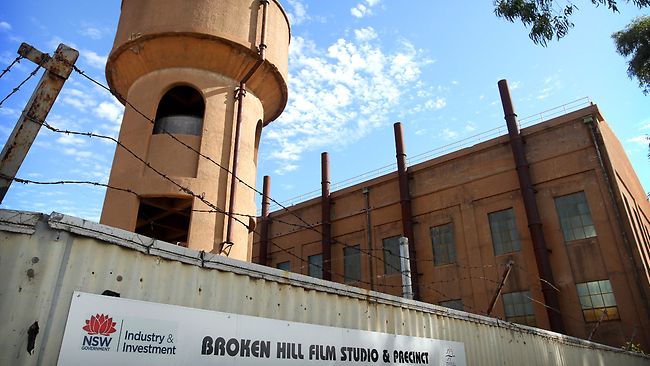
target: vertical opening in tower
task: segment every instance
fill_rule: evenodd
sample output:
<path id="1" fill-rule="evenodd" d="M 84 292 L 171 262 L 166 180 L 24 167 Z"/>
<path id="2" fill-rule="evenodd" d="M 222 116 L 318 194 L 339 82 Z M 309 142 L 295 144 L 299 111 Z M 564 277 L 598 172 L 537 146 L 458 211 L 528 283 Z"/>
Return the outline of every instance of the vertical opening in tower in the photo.
<path id="1" fill-rule="evenodd" d="M 146 198 L 142 198 L 140 202 L 135 232 L 156 239 L 185 246 L 187 246 L 189 228 L 192 209 L 192 198 L 151 197 Z"/>
<path id="2" fill-rule="evenodd" d="M 162 134 L 166 132 L 173 134 L 202 136 L 203 118 L 205 111 L 205 103 L 201 94 L 195 89 L 189 86 L 182 85 L 174 87 L 167 92 L 161 99 L 157 109 L 154 127 L 153 134 Z"/>

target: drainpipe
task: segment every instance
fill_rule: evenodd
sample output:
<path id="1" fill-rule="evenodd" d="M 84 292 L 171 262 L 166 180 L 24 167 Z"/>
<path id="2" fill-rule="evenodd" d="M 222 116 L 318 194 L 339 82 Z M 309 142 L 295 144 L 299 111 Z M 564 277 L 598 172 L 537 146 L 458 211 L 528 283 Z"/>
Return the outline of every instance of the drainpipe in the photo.
<path id="1" fill-rule="evenodd" d="M 227 226 L 226 233 L 226 239 L 219 252 L 228 256 L 234 243 L 232 237 L 232 228 L 234 224 L 234 207 L 237 190 L 237 183 L 238 163 L 240 143 L 240 134 L 243 110 L 243 99 L 246 93 L 245 86 L 246 82 L 250 79 L 265 61 L 265 52 L 267 47 L 266 42 L 266 34 L 269 0 L 260 0 L 263 9 L 261 34 L 260 39 L 260 43 L 258 47 L 258 59 L 241 81 L 239 87 L 235 92 L 236 93 L 237 111 L 235 131 L 235 139 L 233 151 L 233 159 L 231 171 L 231 179 Z"/>
<path id="2" fill-rule="evenodd" d="M 559 299 L 555 290 L 555 285 L 548 251 L 543 233 L 541 219 L 539 215 L 535 194 L 522 140 L 517 123 L 517 116 L 515 112 L 506 80 L 499 80 L 498 85 L 508 130 L 511 147 L 515 162 L 526 213 L 538 270 L 542 280 L 540 282 L 545 302 L 548 306 L 547 311 L 551 329 L 553 331 L 561 333 L 565 332 L 564 324 L 561 316 Z"/>
<path id="3" fill-rule="evenodd" d="M 323 152 L 321 156 L 322 174 L 321 216 L 322 226 L 322 251 L 323 279 L 332 281 L 331 274 L 331 207 L 330 184 L 329 157 L 327 152 Z"/>
<path id="4" fill-rule="evenodd" d="M 269 237 L 270 217 L 269 209 L 270 211 L 270 176 L 264 176 L 263 181 L 262 215 L 261 220 L 261 235 L 260 241 L 259 264 L 263 265 L 267 265 L 268 249 Z"/>
<path id="5" fill-rule="evenodd" d="M 367 237 L 367 241 L 368 253 L 371 254 L 373 253 L 372 242 L 372 229 L 370 207 L 370 187 L 364 187 L 362 191 L 365 197 L 366 226 Z M 373 255 L 367 255 L 368 261 L 369 278 L 370 290 L 374 292 L 374 280 Z"/>
<path id="6" fill-rule="evenodd" d="M 399 186 L 402 228 L 404 236 L 408 239 L 408 248 L 411 273 L 411 278 L 413 290 L 413 299 L 419 300 L 418 285 L 418 274 L 413 227 L 412 223 L 411 202 L 409 188 L 408 174 L 406 164 L 406 155 L 404 147 L 403 131 L 401 122 L 394 123 L 394 129 Z"/>

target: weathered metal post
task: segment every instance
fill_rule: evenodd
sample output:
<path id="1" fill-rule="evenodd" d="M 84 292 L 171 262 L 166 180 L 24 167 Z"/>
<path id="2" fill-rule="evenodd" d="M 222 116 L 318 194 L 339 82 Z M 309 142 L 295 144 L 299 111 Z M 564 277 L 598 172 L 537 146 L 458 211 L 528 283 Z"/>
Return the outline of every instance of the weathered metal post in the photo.
<path id="1" fill-rule="evenodd" d="M 263 181 L 263 193 L 262 202 L 260 244 L 259 260 L 259 264 L 263 265 L 267 265 L 269 234 L 270 219 L 269 215 L 270 205 L 270 176 L 264 176 Z"/>
<path id="2" fill-rule="evenodd" d="M 400 265 L 402 280 L 402 297 L 408 299 L 413 299 L 413 291 L 411 271 L 409 256 L 409 245 L 408 238 L 404 237 L 400 237 L 399 240 Z"/>
<path id="3" fill-rule="evenodd" d="M 533 186 L 522 140 L 517 123 L 517 116 L 515 112 L 506 80 L 499 80 L 498 85 L 508 130 L 510 143 L 516 166 L 521 191 L 534 250 L 537 266 L 541 279 L 541 287 L 547 309 L 551 330 L 564 334 L 565 330 L 560 310 L 559 298 L 554 288 L 555 284 L 549 257 L 548 251 L 543 233 L 541 219 L 539 214 Z"/>
<path id="4" fill-rule="evenodd" d="M 63 44 L 59 45 L 53 57 L 43 53 L 26 43 L 22 43 L 18 51 L 20 55 L 41 66 L 46 69 L 37 86 L 6 143 L 0 155 L 0 203 L 1 203 L 27 154 L 66 80 L 69 76 L 79 55 L 78 51 Z"/>
<path id="5" fill-rule="evenodd" d="M 411 204 L 408 173 L 406 163 L 406 155 L 404 146 L 403 132 L 401 122 L 394 123 L 394 129 L 399 186 L 402 228 L 404 236 L 408 239 L 408 245 L 410 262 L 411 278 L 413 289 L 413 298 L 419 300 L 418 285 L 417 255 L 416 257 L 414 235 L 412 221 Z"/>
<path id="6" fill-rule="evenodd" d="M 322 253 L 323 279 L 327 280 L 331 280 L 331 223 L 330 210 L 331 206 L 330 187 L 329 157 L 327 152 L 323 152 L 321 156 L 322 172 L 322 191 L 321 202 L 322 224 Z"/>
<path id="7" fill-rule="evenodd" d="M 495 292 L 486 312 L 486 315 L 490 315 L 500 295 L 510 273 L 515 261 L 511 260 L 506 264 L 506 267 L 503 272 L 501 280 L 495 291 Z"/>

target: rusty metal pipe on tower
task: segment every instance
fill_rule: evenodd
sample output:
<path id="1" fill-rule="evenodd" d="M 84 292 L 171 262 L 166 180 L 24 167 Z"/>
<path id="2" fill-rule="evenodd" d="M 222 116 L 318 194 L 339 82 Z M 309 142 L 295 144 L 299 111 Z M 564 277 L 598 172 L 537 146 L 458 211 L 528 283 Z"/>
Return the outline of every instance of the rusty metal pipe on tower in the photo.
<path id="1" fill-rule="evenodd" d="M 261 0 L 260 3 L 263 8 L 261 36 L 260 43 L 258 47 L 258 59 L 241 81 L 239 87 L 236 92 L 236 100 L 238 105 L 237 110 L 235 133 L 235 139 L 233 151 L 233 159 L 231 171 L 231 179 L 227 226 L 226 231 L 226 239 L 221 248 L 219 253 L 229 254 L 230 249 L 234 244 L 232 238 L 232 228 L 234 224 L 234 212 L 235 198 L 237 190 L 237 183 L 238 163 L 240 143 L 240 137 L 243 109 L 243 99 L 245 96 L 245 85 L 248 81 L 265 61 L 265 52 L 267 47 L 266 42 L 266 32 L 269 0 Z"/>
<path id="2" fill-rule="evenodd" d="M 264 176 L 263 181 L 263 191 L 262 204 L 261 221 L 259 255 L 259 264 L 267 266 L 269 237 L 270 219 L 270 176 Z"/>
<path id="3" fill-rule="evenodd" d="M 401 122 L 394 123 L 394 129 L 396 152 L 400 199 L 402 228 L 404 236 L 408 239 L 408 243 L 410 263 L 412 288 L 413 288 L 413 299 L 419 300 L 417 260 L 412 219 L 408 172 L 406 164 L 406 155 L 404 145 L 403 131 Z"/>
<path id="4" fill-rule="evenodd" d="M 331 230 L 331 207 L 330 180 L 329 157 L 328 152 L 323 152 L 321 156 L 322 185 L 321 206 L 322 230 L 322 253 L 323 279 L 327 280 L 331 280 L 331 241 L 332 237 Z"/>
<path id="5" fill-rule="evenodd" d="M 220 252 L 229 255 L 230 249 L 234 244 L 232 240 L 232 232 L 234 221 L 234 210 L 235 198 L 237 194 L 237 186 L 238 163 L 241 135 L 241 129 L 243 109 L 243 100 L 245 96 L 245 83 L 240 83 L 239 89 L 236 90 L 237 111 L 234 143 L 233 152 L 233 159 L 231 171 L 231 179 L 229 203 L 228 216 L 228 222 L 226 234 L 226 239 L 222 247 Z"/>
<path id="6" fill-rule="evenodd" d="M 540 281 L 549 319 L 551 330 L 564 333 L 565 329 L 560 311 L 560 305 L 557 293 L 553 286 L 555 286 L 549 255 L 542 228 L 541 220 L 538 209 L 533 185 L 522 139 L 517 123 L 517 116 L 514 109 L 507 82 L 506 80 L 499 80 L 498 85 L 508 131 L 510 143 L 516 166 L 521 193 L 524 202 L 525 210 L 539 274 L 544 281 Z"/>

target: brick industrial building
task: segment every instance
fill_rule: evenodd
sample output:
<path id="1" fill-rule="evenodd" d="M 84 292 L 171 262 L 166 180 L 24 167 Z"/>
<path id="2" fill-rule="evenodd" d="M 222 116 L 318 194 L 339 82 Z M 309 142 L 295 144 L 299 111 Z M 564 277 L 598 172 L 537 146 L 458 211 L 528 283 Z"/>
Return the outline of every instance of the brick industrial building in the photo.
<path id="1" fill-rule="evenodd" d="M 127 104 L 108 185 L 121 189 L 107 191 L 100 223 L 184 246 L 199 253 L 212 252 L 391 294 L 401 294 L 401 264 L 397 249 L 398 237 L 408 237 L 414 297 L 419 300 L 478 313 L 488 313 L 504 273 L 508 275 L 491 315 L 617 346 L 631 340 L 650 350 L 649 202 L 621 146 L 604 121 L 597 107 L 591 106 L 522 130 L 510 128 L 510 138 L 506 135 L 406 168 L 401 129 L 397 127 L 398 171 L 330 194 L 328 166 L 324 164 L 323 196 L 269 215 L 266 209 L 260 223 L 240 221 L 243 216 L 255 217 L 254 191 L 249 189 L 256 176 L 258 149 L 263 127 L 281 114 L 287 102 L 288 54 L 290 35 L 289 19 L 278 0 L 253 2 L 196 0 L 189 6 L 181 0 L 146 2 L 124 0 L 115 42 L 106 66 L 108 84 Z M 514 112 L 507 114 L 513 127 Z"/>
<path id="2" fill-rule="evenodd" d="M 620 143 L 607 125 L 597 106 L 589 106 L 508 134 L 408 167 L 400 167 L 400 156 L 404 156 L 401 125 L 396 124 L 397 171 L 330 193 L 327 160 L 324 153 L 323 195 L 262 216 L 262 238 L 256 236 L 253 250 L 254 262 L 395 295 L 402 295 L 398 238 L 405 235 L 410 240 L 410 261 L 416 299 L 485 315 L 509 266 L 510 270 L 491 314 L 507 320 L 554 330 L 618 347 L 631 340 L 646 350 L 650 349 L 650 318 L 648 298 L 650 294 L 650 206 L 642 187 Z M 526 160 L 513 159 L 514 140 L 519 140 Z M 530 187 L 521 186 L 518 171 L 529 170 Z M 536 208 L 527 207 L 523 193 L 530 190 Z M 542 235 L 542 249 L 534 241 L 535 229 Z"/>

